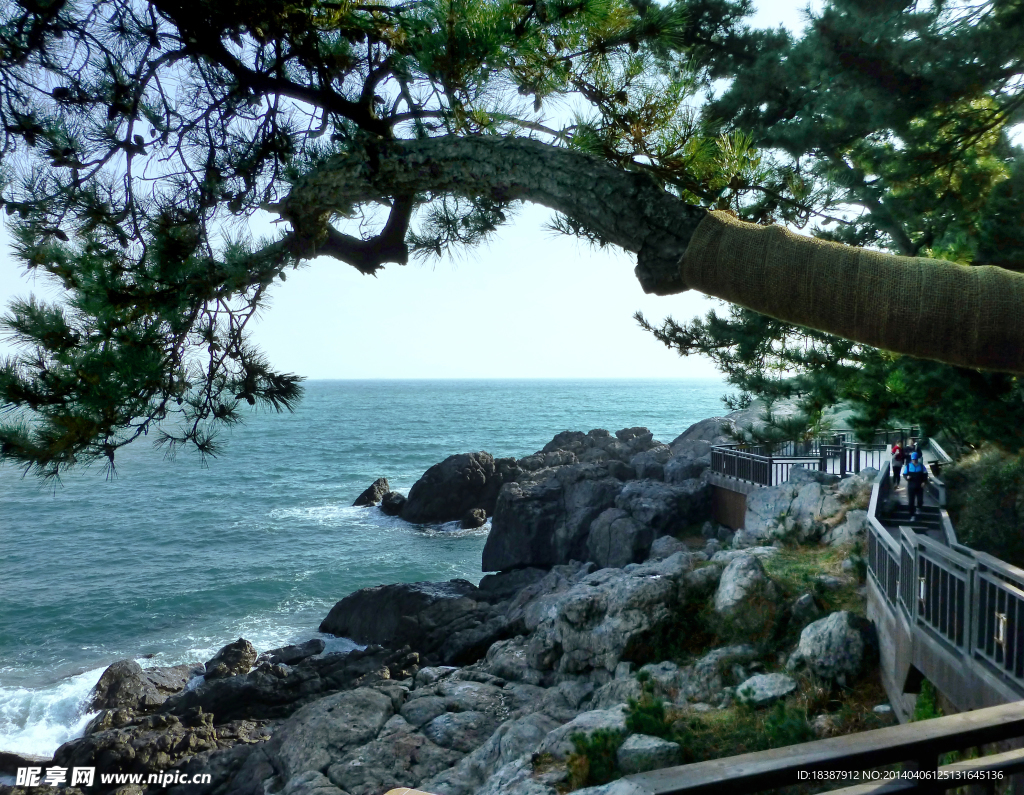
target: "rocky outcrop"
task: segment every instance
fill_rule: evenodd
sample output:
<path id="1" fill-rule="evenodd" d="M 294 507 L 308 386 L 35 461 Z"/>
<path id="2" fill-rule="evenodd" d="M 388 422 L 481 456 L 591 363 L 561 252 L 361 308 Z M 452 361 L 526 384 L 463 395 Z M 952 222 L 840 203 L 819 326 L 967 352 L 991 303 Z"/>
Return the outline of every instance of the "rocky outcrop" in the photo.
<path id="1" fill-rule="evenodd" d="M 694 479 L 674 485 L 648 480 L 633 481 L 626 484 L 615 499 L 615 507 L 625 511 L 639 524 L 652 528 L 657 536 L 675 533 L 687 526 L 704 520 L 710 514 L 711 490 L 707 483 Z"/>
<path id="2" fill-rule="evenodd" d="M 182 690 L 191 678 L 203 674 L 203 667 L 191 665 L 144 669 L 134 660 L 123 660 L 113 664 L 106 669 L 95 686 L 89 704 L 89 711 L 118 709 L 136 711 L 144 711 L 160 706 L 169 696 Z"/>
<path id="3" fill-rule="evenodd" d="M 865 668 L 877 659 L 878 651 L 877 635 L 872 624 L 864 618 L 847 611 L 838 611 L 803 628 L 797 648 L 788 660 L 787 669 L 794 670 L 805 668 L 816 676 L 843 684 L 861 674 Z"/>
<path id="4" fill-rule="evenodd" d="M 385 495 L 390 491 L 390 487 L 386 478 L 381 477 L 376 480 L 365 490 L 359 495 L 353 503 L 353 507 L 373 506 L 379 504 Z"/>
<path id="5" fill-rule="evenodd" d="M 797 688 L 797 681 L 789 676 L 779 673 L 754 675 L 739 685 L 736 690 L 736 697 L 739 702 L 755 708 L 767 706 L 795 692 Z"/>
<path id="6" fill-rule="evenodd" d="M 257 658 L 257 664 L 265 662 L 271 664 L 282 664 L 291 666 L 309 657 L 321 654 L 324 650 L 326 645 L 324 639 L 315 638 L 300 644 L 295 644 L 266 651 Z"/>
<path id="7" fill-rule="evenodd" d="M 487 518 L 487 512 L 482 508 L 473 508 L 466 512 L 466 514 L 462 517 L 460 525 L 461 529 L 473 529 L 481 527 L 486 524 Z"/>
<path id="8" fill-rule="evenodd" d="M 637 563 L 646 559 L 654 539 L 654 528 L 638 523 L 626 511 L 616 508 L 611 508 L 604 511 L 591 523 L 587 541 L 587 560 L 593 561 L 599 568 L 621 568 L 631 563 Z"/>
<path id="9" fill-rule="evenodd" d="M 487 515 L 493 514 L 498 493 L 504 483 L 515 479 L 520 471 L 513 458 L 496 459 L 486 452 L 455 454 L 429 468 L 411 489 L 400 516 L 407 521 L 417 523 L 445 522 L 461 520 L 468 511 L 476 508 L 483 509 Z"/>
<path id="10" fill-rule="evenodd" d="M 741 554 L 734 557 L 726 566 L 721 576 L 714 600 L 715 611 L 721 615 L 731 616 L 747 607 L 751 599 L 769 594 L 773 591 L 773 587 L 758 557 L 748 554 Z"/>
<path id="11" fill-rule="evenodd" d="M 497 571 L 531 566 L 545 568 L 587 558 L 586 544 L 591 524 L 604 510 L 612 507 L 623 483 L 609 474 L 608 467 L 600 464 L 574 464 L 548 470 L 545 478 L 506 484 L 498 496 L 491 528 L 482 556 L 483 571 Z"/>
<path id="12" fill-rule="evenodd" d="M 679 764 L 681 753 L 680 744 L 657 737 L 640 734 L 633 734 L 619 747 L 616 757 L 619 770 L 626 774 L 638 773 Z"/>
<path id="13" fill-rule="evenodd" d="M 394 491 L 390 491 L 382 496 L 380 507 L 381 511 L 387 515 L 392 516 L 396 516 L 400 515 L 407 501 L 405 495 Z"/>
<path id="14" fill-rule="evenodd" d="M 251 643 L 243 638 L 239 638 L 238 640 L 222 648 L 205 666 L 205 676 L 207 681 L 248 673 L 253 666 L 257 658 L 256 650 Z"/>

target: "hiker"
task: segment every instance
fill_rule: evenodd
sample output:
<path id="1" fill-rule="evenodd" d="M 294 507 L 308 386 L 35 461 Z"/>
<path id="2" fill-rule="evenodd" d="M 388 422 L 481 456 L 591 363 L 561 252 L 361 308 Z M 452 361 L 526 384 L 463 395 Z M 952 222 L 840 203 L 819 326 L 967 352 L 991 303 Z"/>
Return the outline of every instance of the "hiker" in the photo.
<path id="1" fill-rule="evenodd" d="M 928 473 L 920 453 L 915 451 L 910 453 L 910 460 L 907 464 L 904 475 L 907 483 L 908 503 L 910 518 L 914 518 L 917 508 L 923 508 L 924 483 L 928 480 Z"/>
<path id="2" fill-rule="evenodd" d="M 893 480 L 894 488 L 900 487 L 901 471 L 905 461 L 905 456 L 902 448 L 898 442 L 893 444 L 891 452 Z"/>

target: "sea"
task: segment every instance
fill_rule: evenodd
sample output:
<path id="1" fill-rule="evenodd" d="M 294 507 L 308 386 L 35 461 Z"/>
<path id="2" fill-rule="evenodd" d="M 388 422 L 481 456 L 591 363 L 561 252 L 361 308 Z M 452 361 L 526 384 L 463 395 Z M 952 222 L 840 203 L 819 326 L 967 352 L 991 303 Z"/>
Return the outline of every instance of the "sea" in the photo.
<path id="1" fill-rule="evenodd" d="M 61 743 L 80 735 L 89 719 L 87 696 L 106 666 L 119 659 L 134 658 L 144 667 L 206 661 L 226 643 L 245 636 L 259 651 L 322 636 L 331 651 L 354 647 L 350 640 L 318 635 L 317 626 L 337 600 L 358 589 L 385 583 L 462 578 L 478 583 L 482 549 L 491 526 L 464 532 L 457 524 L 411 525 L 371 508 L 351 508 L 353 500 L 378 477 L 387 477 L 392 488 L 405 493 L 428 467 L 455 453 L 485 450 L 497 456 L 522 456 L 535 452 L 560 431 L 645 426 L 667 443 L 696 421 L 725 413 L 721 398 L 729 390 L 721 380 L 469 380 L 311 381 L 294 413 L 255 412 L 221 436 L 223 451 L 204 462 L 185 451 L 170 459 L 145 437 L 118 452 L 114 474 L 98 466 L 66 474 L 59 484 L 45 483 L 9 465 L 0 467 L 0 750 L 49 756 Z"/>

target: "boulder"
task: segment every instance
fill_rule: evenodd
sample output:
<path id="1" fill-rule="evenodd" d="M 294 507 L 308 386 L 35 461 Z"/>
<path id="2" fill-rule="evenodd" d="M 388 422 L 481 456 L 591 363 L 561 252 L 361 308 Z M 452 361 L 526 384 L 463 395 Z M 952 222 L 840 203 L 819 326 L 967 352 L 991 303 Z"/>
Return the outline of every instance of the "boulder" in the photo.
<path id="1" fill-rule="evenodd" d="M 183 665 L 171 667 L 144 669 L 134 660 L 123 660 L 113 664 L 106 669 L 95 686 L 89 704 L 89 711 L 123 709 L 134 711 L 144 711 L 161 705 L 171 695 L 182 690 L 192 677 L 203 673 L 202 666 Z"/>
<path id="2" fill-rule="evenodd" d="M 457 579 L 446 582 L 425 582 L 384 585 L 359 590 L 339 601 L 320 625 L 319 631 L 354 640 L 359 643 L 372 643 L 393 647 L 408 645 L 427 655 L 439 655 L 441 663 L 464 664 L 483 656 L 491 642 L 500 638 L 506 625 L 478 588 L 467 581 Z"/>
<path id="3" fill-rule="evenodd" d="M 620 509 L 610 508 L 601 513 L 591 524 L 587 542 L 588 558 L 602 568 L 620 568 L 630 563 L 643 561 L 647 556 L 654 538 L 654 531 L 650 526 L 638 524 L 628 513 Z"/>
<path id="4" fill-rule="evenodd" d="M 615 499 L 615 507 L 625 511 L 635 520 L 642 525 L 650 526 L 657 535 L 673 534 L 687 526 L 705 519 L 709 515 L 711 504 L 711 487 L 701 480 L 689 480 L 675 485 L 651 480 L 639 480 L 626 483 Z"/>
<path id="5" fill-rule="evenodd" d="M 558 449 L 548 452 L 540 452 L 523 458 L 518 461 L 519 469 L 526 472 L 531 472 L 542 469 L 579 463 L 575 453 L 566 450 Z"/>
<path id="6" fill-rule="evenodd" d="M 684 668 L 679 671 L 677 702 L 707 703 L 720 701 L 726 688 L 735 681 L 730 678 L 733 669 L 756 660 L 758 656 L 757 650 L 748 643 L 715 648 L 707 653 L 693 664 Z"/>
<path id="7" fill-rule="evenodd" d="M 736 690 L 736 699 L 747 706 L 757 707 L 767 706 L 795 692 L 797 688 L 797 681 L 788 675 L 778 673 L 754 675 L 739 685 Z"/>
<path id="8" fill-rule="evenodd" d="M 365 490 L 357 497 L 353 504 L 354 507 L 371 506 L 379 504 L 390 489 L 387 479 L 382 477 L 376 480 Z"/>
<path id="9" fill-rule="evenodd" d="M 755 555 L 741 554 L 730 561 L 722 573 L 714 600 L 714 610 L 721 615 L 732 615 L 745 608 L 750 599 L 765 592 L 771 588 L 771 583 L 759 559 Z"/>
<path id="10" fill-rule="evenodd" d="M 774 531 L 782 526 L 789 513 L 790 507 L 798 490 L 795 484 L 785 483 L 777 486 L 756 489 L 747 495 L 745 516 L 743 530 L 736 533 L 736 540 L 742 535 L 754 542 L 763 542 L 771 538 Z M 734 547 L 738 542 L 734 539 Z"/>
<path id="11" fill-rule="evenodd" d="M 258 656 L 256 663 L 266 662 L 272 665 L 276 664 L 293 665 L 309 657 L 320 654 L 325 650 L 325 640 L 319 638 L 315 638 L 303 643 L 291 645 L 267 651 Z"/>
<path id="12" fill-rule="evenodd" d="M 489 515 L 493 513 L 498 493 L 505 482 L 514 480 L 519 471 L 514 458 L 495 459 L 487 452 L 455 454 L 429 468 L 413 486 L 400 514 L 404 520 L 417 523 L 458 521 L 472 508 L 481 508 Z"/>
<path id="13" fill-rule="evenodd" d="M 498 571 L 529 566 L 547 568 L 574 560 L 584 560 L 587 553 L 586 545 L 591 523 L 601 512 L 611 507 L 623 486 L 621 481 L 608 475 L 608 467 L 596 464 L 575 464 L 548 470 L 548 476 L 536 481 L 507 483 L 499 493 L 489 534 L 482 555 L 483 571 Z"/>
<path id="14" fill-rule="evenodd" d="M 715 417 L 696 422 L 669 444 L 674 454 L 678 454 L 680 450 L 688 450 L 687 444 L 702 442 L 712 445 L 733 443 L 736 426 L 735 420 L 725 417 Z"/>
<path id="15" fill-rule="evenodd" d="M 205 666 L 206 672 L 204 678 L 208 681 L 249 673 L 257 658 L 256 650 L 251 643 L 240 637 L 238 640 L 223 647 Z"/>
<path id="16" fill-rule="evenodd" d="M 704 441 L 686 442 L 672 448 L 673 455 L 664 465 L 664 480 L 669 483 L 677 484 L 690 479 L 701 477 L 711 464 L 711 443 Z"/>
<path id="17" fill-rule="evenodd" d="M 640 734 L 634 734 L 627 738 L 617 751 L 616 759 L 620 770 L 626 774 L 638 773 L 673 766 L 679 764 L 681 753 L 680 744 L 657 737 Z"/>
<path id="18" fill-rule="evenodd" d="M 517 569 L 486 575 L 482 578 L 479 584 L 479 590 L 492 602 L 500 601 L 514 597 L 523 589 L 539 581 L 548 573 L 544 569 L 530 567 Z"/>
<path id="19" fill-rule="evenodd" d="M 684 543 L 672 536 L 663 536 L 656 539 L 651 545 L 648 560 L 663 560 L 678 552 L 685 552 L 688 548 Z"/>
<path id="20" fill-rule="evenodd" d="M 556 759 L 563 760 L 575 751 L 571 738 L 577 734 L 589 737 L 599 730 L 626 731 L 626 704 L 621 704 L 604 710 L 593 710 L 581 713 L 572 720 L 550 732 L 539 745 L 536 754 L 550 754 Z"/>
<path id="21" fill-rule="evenodd" d="M 821 615 L 821 611 L 811 593 L 805 593 L 794 601 L 791 607 L 791 620 L 796 626 L 801 628 L 818 619 Z"/>
<path id="22" fill-rule="evenodd" d="M 381 511 L 387 515 L 392 516 L 399 516 L 407 500 L 406 496 L 398 492 L 390 491 L 382 496 L 380 507 Z"/>
<path id="23" fill-rule="evenodd" d="M 867 511 L 861 510 L 848 510 L 843 521 L 823 536 L 822 541 L 833 546 L 840 546 L 852 544 L 865 539 L 868 525 Z"/>
<path id="24" fill-rule="evenodd" d="M 460 525 L 462 529 L 473 529 L 481 527 L 486 523 L 487 519 L 486 511 L 482 508 L 473 508 L 466 512 L 466 514 L 462 517 Z"/>
<path id="25" fill-rule="evenodd" d="M 836 474 L 827 472 L 801 465 L 792 467 L 787 480 L 788 483 L 799 485 L 810 483 L 816 483 L 820 485 L 834 485 L 840 483 L 840 476 Z"/>
<path id="26" fill-rule="evenodd" d="M 873 625 L 866 619 L 847 611 L 839 611 L 806 626 L 801 633 L 799 644 L 787 663 L 788 670 L 805 668 L 818 677 L 843 684 L 862 673 L 878 656 L 878 643 Z"/>

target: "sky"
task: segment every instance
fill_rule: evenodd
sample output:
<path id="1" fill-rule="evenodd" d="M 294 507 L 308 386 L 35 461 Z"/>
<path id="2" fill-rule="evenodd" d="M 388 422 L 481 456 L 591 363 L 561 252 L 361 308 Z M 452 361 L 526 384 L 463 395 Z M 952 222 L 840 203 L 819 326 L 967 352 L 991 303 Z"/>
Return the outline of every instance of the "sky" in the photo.
<path id="1" fill-rule="evenodd" d="M 273 287 L 271 304 L 253 328 L 252 338 L 278 370 L 317 379 L 434 378 L 720 378 L 711 361 L 700 356 L 680 357 L 638 327 L 632 316 L 639 309 L 654 323 L 669 315 L 682 322 L 723 304 L 695 292 L 663 297 L 644 295 L 633 273 L 636 258 L 617 248 L 595 249 L 579 241 L 544 230 L 552 212 L 535 205 L 527 205 L 488 243 L 450 259 L 387 266 L 377 277 L 367 277 L 339 261 L 320 257 Z M 45 282 L 28 278 L 9 254 L 6 231 L 0 231 L 0 308 L 17 296 L 54 297 Z M 757 28 L 783 25 L 796 32 L 803 27 L 805 2 L 761 0 L 751 23 Z M 0 340 L 0 354 L 13 352 Z"/>

